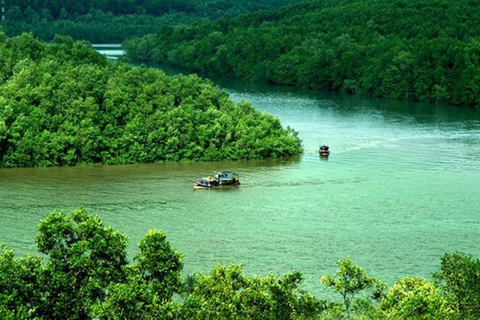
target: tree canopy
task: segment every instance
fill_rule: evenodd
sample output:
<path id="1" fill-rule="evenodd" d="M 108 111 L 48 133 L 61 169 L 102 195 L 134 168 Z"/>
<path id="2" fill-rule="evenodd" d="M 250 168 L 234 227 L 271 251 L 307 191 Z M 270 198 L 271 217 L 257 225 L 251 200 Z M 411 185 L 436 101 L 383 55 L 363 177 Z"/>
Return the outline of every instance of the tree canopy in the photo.
<path id="1" fill-rule="evenodd" d="M 99 43 L 121 42 L 130 37 L 154 33 L 161 25 L 187 25 L 195 22 L 213 20 L 222 17 L 231 17 L 259 10 L 277 7 L 290 3 L 295 3 L 305 0 L 245 0 L 241 1 L 229 0 L 206 0 L 202 1 L 184 0 L 95 0 L 64 0 L 60 1 L 42 0 L 7 0 L 5 4 L 5 20 L 0 22 L 9 36 L 19 35 L 24 32 L 31 32 L 38 38 L 49 41 L 57 34 L 68 35 L 77 40 L 86 40 Z"/>
<path id="2" fill-rule="evenodd" d="M 136 60 L 177 65 L 201 72 L 217 74 L 284 85 L 292 85 L 321 90 L 343 91 L 397 99 L 406 99 L 478 106 L 480 102 L 479 61 L 480 9 L 476 2 L 465 0 L 456 1 L 436 0 L 402 0 L 394 1 L 380 0 L 342 0 L 338 1 L 316 0 L 269 10 L 261 11 L 230 19 L 220 19 L 211 23 L 165 27 L 155 34 L 129 40 L 125 42 L 129 57 Z"/>
<path id="3" fill-rule="evenodd" d="M 335 274 L 321 277 L 322 282 L 339 294 L 339 299 L 323 300 L 302 289 L 303 275 L 297 270 L 279 277 L 270 272 L 267 276 L 246 276 L 241 265 L 217 265 L 207 274 L 195 273 L 186 277 L 182 273 L 184 255 L 172 247 L 161 230 L 149 230 L 139 244 L 138 252 L 132 262 L 128 261 L 126 250 L 128 239 L 124 234 L 104 224 L 102 220 L 82 207 L 69 212 L 53 211 L 40 223 L 36 241 L 38 254 L 19 258 L 4 245 L 0 244 L 0 318 L 5 319 L 193 319 L 438 319 L 475 319 L 480 318 L 478 280 L 480 262 L 472 256 L 457 252 L 445 255 L 432 283 L 421 277 L 403 278 L 386 291 L 386 284 L 368 275 L 362 267 L 353 264 L 349 258 L 338 261 L 339 270 Z"/>
<path id="4" fill-rule="evenodd" d="M 58 36 L 49 44 L 38 41 L 28 34 L 12 38 L 0 33 L 0 167 L 23 167 L 72 165 L 100 163 L 105 164 L 117 164 L 188 160 L 197 161 L 256 159 L 296 155 L 301 151 L 301 144 L 296 132 L 289 128 L 283 128 L 278 118 L 255 110 L 248 102 L 233 103 L 227 93 L 207 81 L 193 75 L 167 76 L 164 72 L 151 68 L 130 66 L 126 63 L 111 63 L 102 55 L 93 50 L 88 42 L 74 42 L 71 38 Z"/>
<path id="5" fill-rule="evenodd" d="M 216 14 L 225 15 L 225 11 L 232 10 L 236 10 L 240 12 L 247 12 L 262 9 L 281 6 L 290 3 L 299 2 L 303 0 L 244 0 L 240 2 L 232 0 L 204 0 L 200 2 L 193 0 L 119 0 L 62 0 L 58 1 L 44 0 L 9 0 L 4 3 L 8 10 L 14 7 L 19 8 L 22 13 L 29 10 L 38 13 L 46 10 L 51 14 L 54 19 L 62 18 L 62 11 L 66 12 L 69 16 L 78 16 L 87 14 L 91 10 L 99 10 L 106 13 L 108 12 L 115 15 L 134 14 L 144 14 L 159 15 L 174 12 L 195 12 L 201 15 L 208 14 L 212 15 L 212 11 Z M 224 14 L 219 12 L 224 10 Z"/>

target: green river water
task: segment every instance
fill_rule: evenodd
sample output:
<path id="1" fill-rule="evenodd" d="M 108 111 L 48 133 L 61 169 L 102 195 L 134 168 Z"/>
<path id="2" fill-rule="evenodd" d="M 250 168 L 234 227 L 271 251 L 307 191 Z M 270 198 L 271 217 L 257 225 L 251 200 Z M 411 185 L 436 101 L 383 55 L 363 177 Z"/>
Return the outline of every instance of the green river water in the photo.
<path id="1" fill-rule="evenodd" d="M 458 250 L 478 257 L 480 240 L 480 112 L 472 109 L 440 105 L 399 102 L 304 91 L 293 89 L 220 81 L 219 85 L 227 89 L 235 101 L 250 100 L 256 108 L 279 117 L 283 125 L 288 125 L 299 131 L 305 151 L 301 156 L 291 159 L 241 162 L 151 164 L 142 165 L 15 169 L 0 169 L 0 240 L 20 255 L 36 252 L 34 240 L 39 222 L 52 210 L 69 210 L 83 205 L 92 213 L 97 214 L 107 223 L 130 237 L 129 253 L 131 258 L 137 251 L 137 245 L 148 229 L 163 229 L 172 245 L 185 254 L 185 275 L 195 271 L 208 272 L 217 264 L 242 263 L 247 274 L 267 275 L 272 270 L 277 276 L 297 269 L 306 276 L 303 288 L 317 294 L 325 290 L 319 282 L 320 276 L 335 273 L 337 259 L 351 257 L 354 264 L 362 265 L 368 273 L 392 284 L 403 276 L 420 275 L 428 278 L 437 270 L 442 254 Z M 239 188 L 224 190 L 193 190 L 192 179 L 208 175 L 221 168 L 239 173 L 242 184 Z M 324 161 L 318 157 L 318 145 L 327 142 L 331 148 L 330 158 Z"/>

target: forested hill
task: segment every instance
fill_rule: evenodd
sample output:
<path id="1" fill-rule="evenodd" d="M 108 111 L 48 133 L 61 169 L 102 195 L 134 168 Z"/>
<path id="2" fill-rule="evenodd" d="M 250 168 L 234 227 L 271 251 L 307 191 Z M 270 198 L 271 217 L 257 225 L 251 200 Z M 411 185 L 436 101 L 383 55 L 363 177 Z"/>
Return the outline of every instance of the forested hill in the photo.
<path id="1" fill-rule="evenodd" d="M 77 16 L 86 14 L 92 10 L 99 10 L 103 12 L 109 12 L 114 15 L 137 14 L 141 14 L 162 15 L 173 11 L 191 13 L 195 12 L 201 15 L 214 14 L 221 15 L 229 14 L 234 15 L 256 10 L 282 6 L 291 3 L 300 2 L 304 0 L 244 0 L 240 1 L 228 0 L 132 0 L 59 0 L 55 1 L 49 0 L 4 0 L 7 10 L 15 6 L 25 13 L 28 9 L 38 13 L 47 11 L 54 19 L 58 19 L 63 15 Z M 226 13 L 220 13 L 219 10 L 226 11 Z"/>
<path id="2" fill-rule="evenodd" d="M 24 32 L 31 32 L 38 38 L 50 41 L 57 34 L 68 35 L 74 38 L 100 43 L 113 42 L 121 42 L 129 37 L 136 36 L 142 36 L 149 33 L 154 33 L 161 25 L 187 25 L 197 21 L 207 21 L 216 19 L 220 17 L 233 17 L 238 15 L 265 9 L 274 8 L 291 3 L 296 3 L 307 0 L 207 0 L 200 1 L 190 0 L 93 0 L 5 0 L 5 21 L 0 20 L 0 24 L 9 36 L 19 35 Z"/>
<path id="3" fill-rule="evenodd" d="M 256 111 L 247 101 L 235 105 L 225 92 L 196 76 L 168 76 L 162 71 L 144 67 L 135 68 L 126 63 L 111 63 L 86 42 L 74 42 L 71 38 L 59 36 L 50 44 L 38 41 L 28 34 L 11 38 L 0 32 L 0 167 L 56 166 L 100 163 L 107 164 L 141 163 L 163 161 L 191 160 L 196 161 L 250 159 L 295 155 L 301 151 L 300 140 L 292 129 L 282 127 L 278 118 Z"/>
<path id="4" fill-rule="evenodd" d="M 292 85 L 324 90 L 355 92 L 381 97 L 427 101 L 437 101 L 478 106 L 480 102 L 480 7 L 477 1 L 463 0 L 454 1 L 440 0 L 319 0 L 250 14 L 231 19 L 221 19 L 213 23 L 186 27 L 165 27 L 155 34 L 125 42 L 129 57 L 137 60 L 173 64 L 206 73 L 211 73 L 284 85 Z"/>

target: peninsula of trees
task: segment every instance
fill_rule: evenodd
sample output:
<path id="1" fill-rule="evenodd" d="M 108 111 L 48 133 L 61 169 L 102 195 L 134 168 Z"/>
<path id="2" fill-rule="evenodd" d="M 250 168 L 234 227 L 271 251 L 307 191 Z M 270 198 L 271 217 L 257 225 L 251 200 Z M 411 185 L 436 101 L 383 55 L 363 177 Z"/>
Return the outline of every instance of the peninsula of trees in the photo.
<path id="1" fill-rule="evenodd" d="M 119 164 L 167 161 L 200 161 L 254 159 L 295 155 L 301 152 L 301 143 L 294 129 L 283 128 L 278 118 L 255 110 L 248 102 L 234 103 L 226 93 L 208 81 L 195 76 L 168 76 L 162 71 L 144 67 L 134 67 L 122 62 L 113 63 L 97 52 L 86 42 L 75 42 L 69 37 L 57 36 L 52 43 L 42 43 L 29 34 L 11 38 L 0 32 L 0 167 L 23 167 L 95 164 Z"/>
<path id="2" fill-rule="evenodd" d="M 241 265 L 217 265 L 207 274 L 197 273 L 186 278 L 182 277 L 183 255 L 169 245 L 164 231 L 150 230 L 139 243 L 139 250 L 132 265 L 128 262 L 126 250 L 128 241 L 126 235 L 104 225 L 99 217 L 89 214 L 84 207 L 68 213 L 52 211 L 40 224 L 36 243 L 39 254 L 17 258 L 11 250 L 0 244 L 0 319 L 22 319 L 186 319 L 383 319 L 478 319 L 480 315 L 480 261 L 467 254 L 459 253 L 445 254 L 440 263 L 440 270 L 434 274 L 432 282 L 420 277 L 404 277 L 388 289 L 384 282 L 368 275 L 362 267 L 354 265 L 350 259 L 338 260 L 339 270 L 334 274 L 321 277 L 318 285 L 325 285 L 339 295 L 337 300 L 322 300 L 301 288 L 302 274 L 297 271 L 278 277 L 273 274 L 249 277 L 243 273 Z"/>
<path id="3" fill-rule="evenodd" d="M 279 7 L 286 4 L 299 2 L 304 0 L 205 0 L 201 1 L 187 0 L 94 0 L 64 0 L 60 1 L 42 0 L 5 0 L 5 20 L 0 22 L 8 36 L 15 36 L 25 32 L 31 32 L 37 38 L 49 41 L 57 34 L 67 35 L 77 40 L 87 40 L 95 43 L 102 43 L 121 42 L 130 37 L 154 33 L 161 25 L 186 25 L 199 21 L 208 21 L 223 17 L 231 17 L 250 12 L 271 8 Z"/>
<path id="4" fill-rule="evenodd" d="M 441 0 L 337 0 L 316 0 L 270 10 L 257 12 L 230 19 L 220 19 L 210 23 L 181 26 L 162 27 L 158 33 L 124 42 L 129 57 L 140 61 L 171 64 L 188 68 L 196 71 L 290 86 L 298 86 L 321 90 L 343 91 L 397 99 L 406 99 L 474 106 L 480 105 L 480 7 L 477 2 L 468 0 L 451 1 Z"/>

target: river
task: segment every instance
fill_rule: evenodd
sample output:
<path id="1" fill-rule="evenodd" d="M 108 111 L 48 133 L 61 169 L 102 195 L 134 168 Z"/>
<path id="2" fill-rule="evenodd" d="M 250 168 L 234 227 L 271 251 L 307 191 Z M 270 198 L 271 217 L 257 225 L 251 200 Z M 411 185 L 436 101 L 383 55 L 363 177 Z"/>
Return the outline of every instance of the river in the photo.
<path id="1" fill-rule="evenodd" d="M 0 240 L 20 255 L 35 252 L 34 240 L 39 222 L 52 210 L 69 210 L 84 205 L 90 213 L 98 214 L 107 224 L 130 236 L 129 254 L 131 258 L 138 252 L 137 245 L 148 229 L 163 229 L 172 245 L 185 255 L 185 275 L 195 271 L 208 272 L 217 264 L 241 263 L 247 274 L 267 275 L 271 270 L 278 276 L 297 269 L 305 275 L 303 288 L 321 296 L 326 291 L 318 281 L 322 275 L 334 273 L 337 269 L 336 260 L 348 257 L 356 264 L 363 266 L 368 274 L 392 284 L 404 276 L 422 276 L 428 278 L 437 270 L 442 256 L 447 252 L 460 251 L 479 256 L 480 232 L 480 110 L 443 105 L 383 100 L 337 94 L 309 92 L 297 89 L 259 85 L 230 80 L 213 80 L 220 86 L 226 89 L 234 101 L 249 100 L 257 109 L 278 116 L 284 126 L 288 125 L 299 131 L 305 151 L 301 156 L 290 159 L 209 163 L 182 163 L 112 166 L 12 169 L 0 169 Z M 193 190 L 192 179 L 211 174 L 221 168 L 239 173 L 242 183 L 240 187 L 227 190 Z M 332 149 L 328 161 L 318 158 L 318 145 L 327 142 Z"/>
<path id="2" fill-rule="evenodd" d="M 106 56 L 108 59 L 115 60 L 125 55 L 125 50 L 123 49 L 121 44 L 92 44 L 92 47 L 100 53 Z"/>

